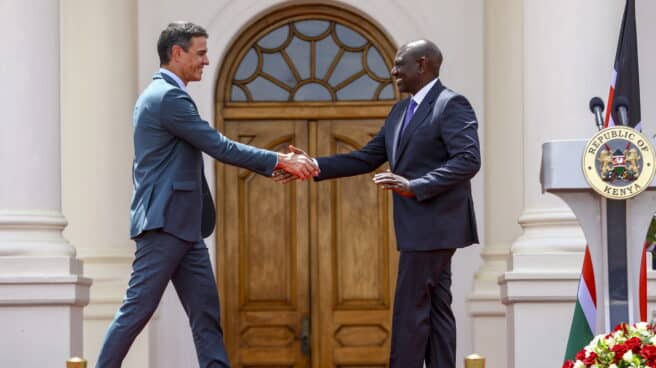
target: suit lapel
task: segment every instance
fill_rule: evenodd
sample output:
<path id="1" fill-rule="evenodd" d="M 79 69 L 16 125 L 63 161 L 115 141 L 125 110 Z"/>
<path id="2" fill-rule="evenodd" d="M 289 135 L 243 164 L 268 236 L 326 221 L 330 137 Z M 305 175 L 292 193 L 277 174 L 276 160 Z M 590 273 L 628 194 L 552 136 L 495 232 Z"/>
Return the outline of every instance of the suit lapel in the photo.
<path id="1" fill-rule="evenodd" d="M 411 140 L 413 134 L 426 120 L 430 116 L 433 109 L 433 106 L 439 94 L 444 88 L 440 81 L 438 80 L 425 97 L 417 109 L 417 110 L 405 129 L 402 137 L 396 139 L 401 139 L 398 145 L 396 152 L 395 160 L 398 161 L 398 160 Z"/>
<path id="2" fill-rule="evenodd" d="M 390 163 L 393 169 L 396 162 L 396 155 L 398 147 L 399 132 L 402 125 L 403 119 L 405 115 L 405 112 L 409 103 L 410 99 L 407 99 L 401 102 L 402 107 L 396 110 L 401 112 L 396 114 L 397 116 L 391 118 L 392 123 L 392 136 L 391 155 L 392 159 Z"/>

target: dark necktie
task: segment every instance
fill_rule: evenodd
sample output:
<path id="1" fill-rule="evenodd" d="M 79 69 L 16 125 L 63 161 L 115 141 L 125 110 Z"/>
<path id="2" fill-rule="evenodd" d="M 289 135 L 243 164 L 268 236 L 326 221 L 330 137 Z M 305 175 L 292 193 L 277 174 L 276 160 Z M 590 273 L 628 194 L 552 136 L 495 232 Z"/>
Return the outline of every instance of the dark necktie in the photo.
<path id="1" fill-rule="evenodd" d="M 405 129 L 414 115 L 417 105 L 413 98 L 411 99 L 406 111 L 406 112 L 401 128 L 399 132 L 399 137 L 398 141 L 400 142 L 403 135 Z"/>

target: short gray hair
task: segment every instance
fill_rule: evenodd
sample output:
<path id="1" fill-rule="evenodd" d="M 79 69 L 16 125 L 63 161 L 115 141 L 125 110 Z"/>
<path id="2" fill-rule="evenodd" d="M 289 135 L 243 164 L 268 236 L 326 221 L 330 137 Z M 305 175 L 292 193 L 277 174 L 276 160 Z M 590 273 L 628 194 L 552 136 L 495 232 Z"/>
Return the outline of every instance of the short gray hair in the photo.
<path id="1" fill-rule="evenodd" d="M 160 60 L 160 65 L 166 65 L 170 62 L 172 46 L 176 45 L 180 46 L 183 50 L 188 51 L 193 37 L 208 37 L 207 31 L 202 27 L 190 22 L 177 21 L 170 23 L 161 33 L 157 45 L 157 49 Z"/>

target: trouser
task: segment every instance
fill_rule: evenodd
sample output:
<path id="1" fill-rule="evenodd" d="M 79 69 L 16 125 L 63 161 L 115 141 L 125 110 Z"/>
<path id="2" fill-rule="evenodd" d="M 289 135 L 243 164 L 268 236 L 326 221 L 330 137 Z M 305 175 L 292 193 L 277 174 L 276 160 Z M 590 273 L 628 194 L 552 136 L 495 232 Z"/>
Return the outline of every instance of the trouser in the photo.
<path id="1" fill-rule="evenodd" d="M 132 272 L 125 298 L 107 332 L 95 368 L 119 368 L 134 340 L 144 327 L 154 312 L 170 279 L 189 318 L 200 368 L 220 367 L 230 367 L 220 324 L 219 298 L 207 248 L 203 241 L 195 242 L 188 242 L 159 230 L 152 230 L 144 233 L 136 239 L 136 249 Z"/>
<path id="2" fill-rule="evenodd" d="M 455 251 L 454 249 L 427 251 L 401 251 L 400 255 L 394 304 L 390 361 L 390 368 L 422 368 L 424 360 L 427 368 L 455 368 L 456 330 L 455 319 L 451 307 L 452 297 L 450 289 L 451 285 L 451 258 Z"/>

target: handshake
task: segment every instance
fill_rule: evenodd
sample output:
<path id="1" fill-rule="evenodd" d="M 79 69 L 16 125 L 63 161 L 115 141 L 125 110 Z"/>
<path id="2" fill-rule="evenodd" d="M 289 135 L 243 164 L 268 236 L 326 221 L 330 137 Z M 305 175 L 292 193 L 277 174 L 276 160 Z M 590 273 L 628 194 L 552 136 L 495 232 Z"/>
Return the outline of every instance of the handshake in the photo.
<path id="1" fill-rule="evenodd" d="M 272 175 L 272 179 L 276 182 L 281 183 L 287 183 L 297 179 L 306 180 L 318 175 L 320 170 L 315 160 L 302 150 L 290 144 L 289 148 L 290 152 L 286 154 L 278 153 L 278 164 Z"/>
<path id="2" fill-rule="evenodd" d="M 303 180 L 309 179 L 319 175 L 320 171 L 316 160 L 302 150 L 290 144 L 289 149 L 290 152 L 286 154 L 278 153 L 278 164 L 272 175 L 272 179 L 276 182 L 284 184 L 298 179 Z M 372 181 L 383 190 L 391 190 L 402 196 L 411 198 L 415 196 L 410 186 L 410 181 L 402 176 L 393 173 L 388 170 L 387 171 L 375 174 Z"/>

